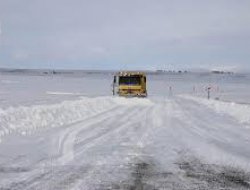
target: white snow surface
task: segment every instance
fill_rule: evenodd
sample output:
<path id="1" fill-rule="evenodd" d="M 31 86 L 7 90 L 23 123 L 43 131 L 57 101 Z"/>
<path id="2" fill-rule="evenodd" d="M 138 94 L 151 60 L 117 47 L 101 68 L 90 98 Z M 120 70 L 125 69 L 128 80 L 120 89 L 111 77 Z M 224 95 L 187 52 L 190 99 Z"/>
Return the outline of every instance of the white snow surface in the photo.
<path id="1" fill-rule="evenodd" d="M 248 104 L 238 104 L 234 102 L 226 102 L 215 100 L 209 100 L 204 98 L 196 97 L 188 95 L 180 95 L 180 97 L 194 101 L 198 103 L 206 106 L 209 108 L 213 109 L 216 113 L 221 114 L 226 114 L 231 116 L 238 120 L 241 123 L 245 124 L 247 125 L 245 126 L 250 128 L 250 105 Z"/>
<path id="2" fill-rule="evenodd" d="M 83 78 L 32 76 L 17 76 L 7 75 L 1 77 L 2 85 L 0 89 L 0 189 L 50 190 L 113 189 L 177 189 L 181 190 L 188 189 L 250 189 L 250 127 L 250 106 L 237 100 L 237 92 L 240 83 L 242 88 L 250 85 L 241 78 L 230 78 L 222 83 L 218 76 L 201 78 L 194 75 L 148 76 L 148 98 L 124 98 L 111 96 L 111 90 L 110 86 L 111 76 L 92 76 Z M 204 87 L 212 84 L 218 86 L 224 84 L 223 91 L 213 91 L 211 100 L 207 100 Z M 239 96 L 244 98 L 244 102 L 248 102 L 249 91 L 240 91 Z M 221 101 L 213 99 L 218 97 Z"/>
<path id="3" fill-rule="evenodd" d="M 2 137 L 13 132 L 18 132 L 23 134 L 32 133 L 32 131 L 42 129 L 40 128 L 50 127 L 50 128 L 63 126 L 84 119 L 93 115 L 101 112 L 108 108 L 112 108 L 114 105 L 110 98 L 91 98 L 83 97 L 79 100 L 73 101 L 64 101 L 60 103 L 56 104 L 48 105 L 36 105 L 28 107 L 26 106 L 15 107 L 11 107 L 6 109 L 0 109 L 0 143 Z"/>

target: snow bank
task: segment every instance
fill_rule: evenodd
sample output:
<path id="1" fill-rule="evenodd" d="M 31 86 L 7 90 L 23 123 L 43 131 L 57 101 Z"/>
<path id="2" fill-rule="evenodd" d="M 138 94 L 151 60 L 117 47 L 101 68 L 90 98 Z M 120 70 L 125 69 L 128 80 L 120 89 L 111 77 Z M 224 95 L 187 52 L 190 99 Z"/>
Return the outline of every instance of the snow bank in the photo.
<path id="1" fill-rule="evenodd" d="M 227 114 L 236 119 L 241 123 L 250 124 L 250 105 L 243 104 L 239 104 L 232 102 L 224 102 L 216 100 L 211 100 L 213 99 L 208 100 L 203 98 L 191 96 L 189 95 L 181 95 L 180 97 L 187 99 L 192 100 L 200 104 L 202 104 L 206 106 L 211 109 L 215 110 L 218 113 Z"/>
<path id="2" fill-rule="evenodd" d="M 57 127 L 65 125 L 82 120 L 90 116 L 92 116 L 106 110 L 113 108 L 115 105 L 113 99 L 108 97 L 90 98 L 84 97 L 79 100 L 71 101 L 65 101 L 61 103 L 57 104 L 47 105 L 36 105 L 29 107 L 24 106 L 18 107 L 12 107 L 5 109 L 0 109 L 0 143 L 2 138 L 2 137 L 15 131 L 21 134 L 25 134 L 30 133 L 34 130 L 43 128 L 48 127 Z"/>
<path id="3" fill-rule="evenodd" d="M 36 105 L 30 106 L 10 107 L 6 109 L 0 109 L 0 143 L 3 136 L 15 132 L 19 133 L 23 135 L 32 133 L 33 130 L 42 129 L 48 127 L 58 127 L 66 125 L 86 119 L 88 117 L 93 116 L 104 111 L 111 109 L 117 106 L 149 106 L 153 104 L 149 99 L 135 98 L 108 97 L 98 97 L 94 98 L 82 97 L 81 99 L 72 101 L 65 101 L 61 103 L 57 104 L 45 105 Z"/>
<path id="4" fill-rule="evenodd" d="M 6 84 L 12 84 L 21 83 L 19 81 L 7 80 L 1 80 L 1 83 Z"/>

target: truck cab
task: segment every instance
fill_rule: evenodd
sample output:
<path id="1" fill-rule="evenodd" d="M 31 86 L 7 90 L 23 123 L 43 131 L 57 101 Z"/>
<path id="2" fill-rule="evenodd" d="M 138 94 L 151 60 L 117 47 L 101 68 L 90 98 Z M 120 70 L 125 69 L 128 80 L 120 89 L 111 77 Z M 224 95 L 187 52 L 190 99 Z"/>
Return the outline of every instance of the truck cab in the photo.
<path id="1" fill-rule="evenodd" d="M 131 72 L 125 71 L 127 72 L 120 72 L 116 74 L 115 74 L 113 82 L 113 95 L 116 95 L 128 97 L 147 97 L 146 78 L 146 74 L 142 72 Z"/>

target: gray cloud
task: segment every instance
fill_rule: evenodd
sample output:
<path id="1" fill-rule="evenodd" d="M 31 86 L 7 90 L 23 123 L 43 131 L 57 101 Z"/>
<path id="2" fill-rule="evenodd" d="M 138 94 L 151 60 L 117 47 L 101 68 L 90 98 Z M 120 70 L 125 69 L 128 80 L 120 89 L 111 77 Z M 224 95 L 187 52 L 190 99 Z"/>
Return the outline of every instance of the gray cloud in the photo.
<path id="1" fill-rule="evenodd" d="M 75 0 L 0 0 L 0 18 L 2 25 L 1 42 L 0 66 L 5 67 L 49 67 L 72 68 L 121 68 L 125 66 L 133 68 L 157 68 L 170 66 L 175 67 L 196 67 L 201 65 L 205 67 L 216 67 L 217 65 L 249 67 L 250 34 L 250 15 L 249 11 L 250 1 L 246 0 L 156 0 L 93 0 L 89 1 Z"/>

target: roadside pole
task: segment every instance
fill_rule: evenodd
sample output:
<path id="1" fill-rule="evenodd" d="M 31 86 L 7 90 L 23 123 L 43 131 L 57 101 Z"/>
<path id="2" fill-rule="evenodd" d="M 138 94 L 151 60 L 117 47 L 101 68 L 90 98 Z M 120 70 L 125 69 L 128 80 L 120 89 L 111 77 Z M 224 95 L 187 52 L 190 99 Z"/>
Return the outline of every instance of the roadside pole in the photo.
<path id="1" fill-rule="evenodd" d="M 169 86 L 169 97 L 172 97 L 173 95 L 172 86 Z"/>
<path id="2" fill-rule="evenodd" d="M 210 99 L 210 97 L 211 87 L 208 87 L 207 90 L 207 98 Z"/>

